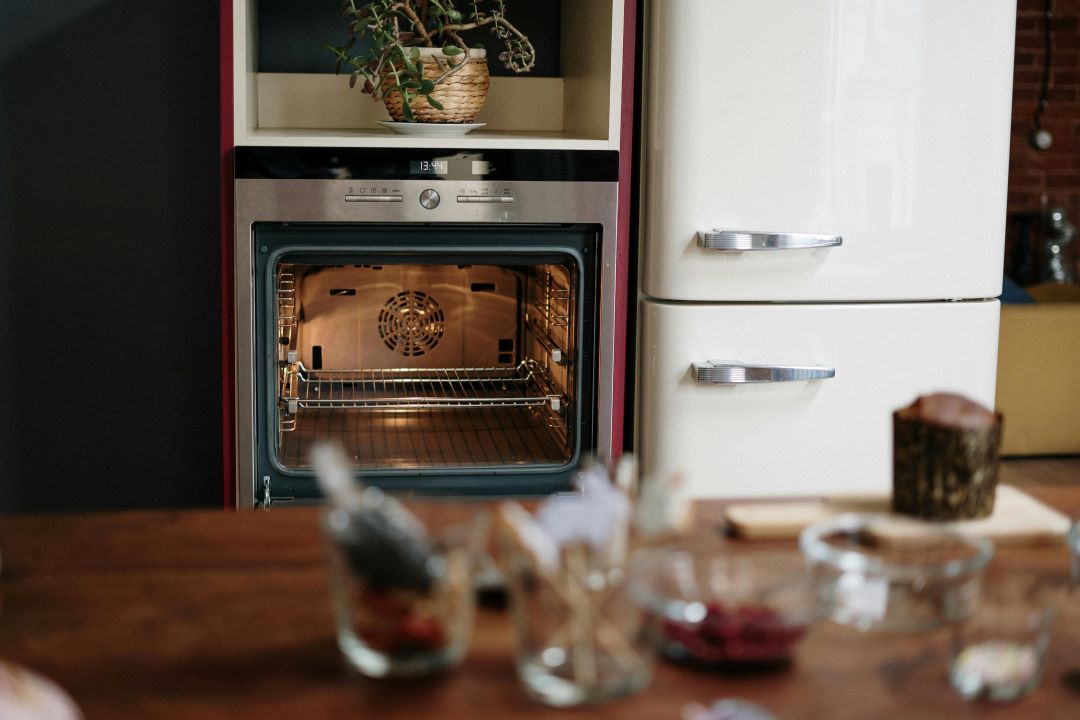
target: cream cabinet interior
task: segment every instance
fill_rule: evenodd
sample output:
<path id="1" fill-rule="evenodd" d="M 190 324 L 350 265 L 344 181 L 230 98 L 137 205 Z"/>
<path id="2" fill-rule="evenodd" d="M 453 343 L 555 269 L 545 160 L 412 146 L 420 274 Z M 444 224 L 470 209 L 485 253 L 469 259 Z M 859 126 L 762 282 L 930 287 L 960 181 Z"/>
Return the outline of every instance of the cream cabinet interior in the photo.
<path id="1" fill-rule="evenodd" d="M 232 22 L 233 37 L 234 141 L 236 145 L 368 147 L 408 147 L 511 148 L 596 150 L 618 150 L 622 99 L 624 1 L 620 0 L 545 0 L 561 3 L 560 62 L 563 77 L 553 78 L 522 76 L 492 78 L 488 100 L 478 120 L 488 125 L 460 138 L 400 137 L 376 125 L 376 121 L 389 119 L 382 104 L 348 85 L 347 74 L 265 73 L 258 71 L 258 0 L 234 0 Z"/>

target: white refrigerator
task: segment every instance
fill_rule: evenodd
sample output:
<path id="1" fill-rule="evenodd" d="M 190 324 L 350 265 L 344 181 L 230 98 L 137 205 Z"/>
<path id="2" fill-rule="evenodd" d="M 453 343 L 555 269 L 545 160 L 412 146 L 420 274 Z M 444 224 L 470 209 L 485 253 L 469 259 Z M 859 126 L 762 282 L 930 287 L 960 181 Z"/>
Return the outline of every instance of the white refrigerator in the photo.
<path id="1" fill-rule="evenodd" d="M 957 391 L 993 408 L 1004 237 L 1016 2 L 975 0 L 653 0 L 647 28 L 637 423 L 637 448 L 645 477 L 682 476 L 692 495 L 703 497 L 764 497 L 886 492 L 891 487 L 892 411 L 926 392 Z"/>

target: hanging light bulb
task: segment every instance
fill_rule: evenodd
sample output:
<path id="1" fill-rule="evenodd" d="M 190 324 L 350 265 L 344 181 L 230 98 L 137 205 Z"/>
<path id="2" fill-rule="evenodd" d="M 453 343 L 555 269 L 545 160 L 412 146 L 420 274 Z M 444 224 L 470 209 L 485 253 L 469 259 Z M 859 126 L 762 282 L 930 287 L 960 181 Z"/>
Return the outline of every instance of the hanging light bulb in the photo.
<path id="1" fill-rule="evenodd" d="M 1036 150 L 1046 150 L 1050 148 L 1053 142 L 1052 134 L 1044 128 L 1038 127 L 1029 134 L 1028 139 L 1029 144 Z"/>
<path id="2" fill-rule="evenodd" d="M 1052 0 L 1045 0 L 1044 17 L 1044 54 L 1043 71 L 1040 86 L 1040 93 L 1038 103 L 1034 115 L 1034 129 L 1028 136 L 1028 142 L 1035 149 L 1040 151 L 1049 149 L 1053 142 L 1052 134 L 1041 126 L 1041 117 L 1048 103 L 1048 90 L 1050 81 L 1052 48 L 1051 37 L 1051 23 L 1053 12 Z"/>

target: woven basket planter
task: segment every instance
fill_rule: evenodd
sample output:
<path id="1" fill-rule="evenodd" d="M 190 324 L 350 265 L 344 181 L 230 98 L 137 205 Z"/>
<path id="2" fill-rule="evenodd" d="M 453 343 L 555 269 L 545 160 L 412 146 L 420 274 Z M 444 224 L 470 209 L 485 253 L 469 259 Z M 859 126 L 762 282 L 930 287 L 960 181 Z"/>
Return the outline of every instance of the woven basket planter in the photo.
<path id="1" fill-rule="evenodd" d="M 447 78 L 435 88 L 430 95 L 444 106 L 439 110 L 431 106 L 424 96 L 415 96 L 412 103 L 413 121 L 423 123 L 470 123 L 476 120 L 486 99 L 490 82 L 485 49 L 471 49 L 466 66 Z M 424 65 L 424 77 L 433 81 L 437 79 L 445 72 L 437 61 L 461 63 L 461 56 L 449 57 L 443 54 L 441 48 L 418 48 Z M 403 97 L 396 89 L 384 96 L 383 101 L 392 119 L 398 122 L 406 121 L 403 111 Z"/>

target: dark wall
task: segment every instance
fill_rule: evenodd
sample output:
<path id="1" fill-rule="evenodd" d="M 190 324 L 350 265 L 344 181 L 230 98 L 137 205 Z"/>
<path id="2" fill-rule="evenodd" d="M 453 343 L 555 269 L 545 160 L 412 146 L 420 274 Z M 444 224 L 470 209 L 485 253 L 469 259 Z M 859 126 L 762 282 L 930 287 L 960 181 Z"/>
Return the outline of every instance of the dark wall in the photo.
<path id="1" fill-rule="evenodd" d="M 336 61 L 335 57 L 322 47 L 323 43 L 341 45 L 348 39 L 346 18 L 342 14 L 340 0 L 260 0 L 258 23 L 258 65 L 261 72 L 318 73 L 333 73 Z M 560 16 L 561 4 L 559 0 L 519 0 L 507 3 L 507 18 L 530 39 L 536 51 L 536 65 L 528 75 L 534 77 L 559 77 Z M 462 37 L 469 44 L 480 43 L 489 50 L 489 70 L 492 75 L 514 75 L 513 71 L 504 69 L 496 57 L 502 48 L 500 41 L 485 28 L 462 33 Z M 488 10 L 493 6 L 490 2 L 481 2 L 481 9 Z M 359 43 L 351 52 L 359 55 L 363 43 Z M 459 9 L 467 6 L 463 3 L 458 3 Z"/>
<path id="2" fill-rule="evenodd" d="M 63 3 L 0 1 L 0 364 L 4 394 L 0 404 L 0 511 L 73 510 L 222 504 L 218 195 L 218 32 L 215 0 L 151 4 L 141 0 L 67 0 Z"/>

